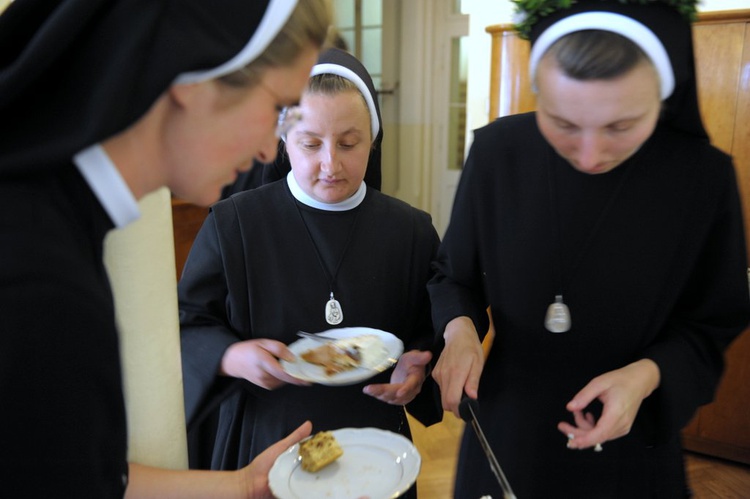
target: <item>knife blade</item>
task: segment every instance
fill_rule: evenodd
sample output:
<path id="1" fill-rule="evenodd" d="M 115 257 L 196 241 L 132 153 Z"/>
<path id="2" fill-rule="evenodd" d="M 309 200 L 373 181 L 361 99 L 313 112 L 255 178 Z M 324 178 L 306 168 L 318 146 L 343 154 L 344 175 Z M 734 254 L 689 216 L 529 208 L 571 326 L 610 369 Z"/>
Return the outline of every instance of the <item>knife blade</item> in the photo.
<path id="1" fill-rule="evenodd" d="M 476 414 L 478 410 L 478 402 L 468 397 L 464 397 L 459 406 L 459 414 L 464 421 L 471 423 L 474 431 L 486 455 L 493 473 L 497 479 L 503 491 L 504 499 L 517 499 L 489 444 L 479 423 Z"/>

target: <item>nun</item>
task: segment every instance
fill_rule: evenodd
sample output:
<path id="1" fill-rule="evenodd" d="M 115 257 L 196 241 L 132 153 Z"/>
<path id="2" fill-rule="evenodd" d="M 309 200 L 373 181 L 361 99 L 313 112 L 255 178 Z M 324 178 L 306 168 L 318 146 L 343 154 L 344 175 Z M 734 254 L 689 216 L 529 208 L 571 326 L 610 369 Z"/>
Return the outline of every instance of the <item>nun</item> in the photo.
<path id="1" fill-rule="evenodd" d="M 457 414 L 463 394 L 477 400 L 479 421 L 514 493 L 521 498 L 573 497 L 578 498 L 689 497 L 679 435 L 698 407 L 711 401 L 723 369 L 723 351 L 750 322 L 743 223 L 732 158 L 711 145 L 698 112 L 691 28 L 696 2 L 581 0 L 543 13 L 539 2 L 516 1 L 527 16 L 516 24 L 531 41 L 530 68 L 537 99 L 537 112 L 504 117 L 477 131 L 458 188 L 451 220 L 436 262 L 437 274 L 429 285 L 436 331 L 446 344 L 432 374 L 441 388 L 443 407 Z M 469 430 L 462 439 L 455 486 L 456 498 L 500 497 L 504 494 L 475 435 Z M 496 335 L 485 359 L 481 341 L 488 330 L 488 306 Z"/>
<path id="2" fill-rule="evenodd" d="M 136 200 L 163 186 L 189 202 L 206 205 L 218 199 L 221 188 L 255 160 L 272 161 L 276 153 L 274 131 L 280 109 L 297 102 L 330 26 L 331 14 L 325 1 L 220 1 L 72 0 L 58 1 L 18 0 L 0 16 L 0 207 L 0 304 L 0 395 L 4 404 L 0 416 L 0 447 L 3 493 L 13 497 L 188 497 L 213 495 L 229 497 L 269 497 L 266 474 L 276 455 L 311 431 L 308 422 L 246 469 L 233 474 L 172 472 L 127 462 L 125 411 L 113 299 L 102 259 L 103 240 L 110 230 L 123 227 L 140 216 Z"/>
<path id="3" fill-rule="evenodd" d="M 405 408 L 428 426 L 443 417 L 427 371 L 432 355 L 433 334 L 426 284 L 432 275 L 431 265 L 440 241 L 428 214 L 386 195 L 364 181 L 368 172 L 379 173 L 382 122 L 372 79 L 362 64 L 351 54 L 334 48 L 325 51 L 314 68 L 299 106 L 286 110 L 281 129 L 285 152 L 291 169 L 281 180 L 234 195 L 214 205 L 191 249 L 178 288 L 186 401 L 189 427 L 199 423 L 204 413 L 219 405 L 219 419 L 211 466 L 217 470 L 242 467 L 268 445 L 309 419 L 320 431 L 351 427 L 384 429 L 411 438 Z M 286 346 L 295 341 L 299 330 L 315 332 L 348 327 L 369 327 L 392 333 L 404 343 L 404 352 L 396 366 L 370 378 L 343 387 L 305 382 L 283 368 L 280 361 L 296 359 Z"/>

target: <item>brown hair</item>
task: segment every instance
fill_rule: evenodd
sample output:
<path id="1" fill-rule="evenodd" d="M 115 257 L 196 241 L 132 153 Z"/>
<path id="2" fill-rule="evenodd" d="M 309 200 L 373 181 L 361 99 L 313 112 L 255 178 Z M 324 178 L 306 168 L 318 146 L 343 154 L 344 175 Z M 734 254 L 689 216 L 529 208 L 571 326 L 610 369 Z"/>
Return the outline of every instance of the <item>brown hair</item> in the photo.
<path id="1" fill-rule="evenodd" d="M 305 93 L 333 96 L 346 92 L 356 92 L 360 97 L 369 117 L 372 118 L 370 115 L 371 111 L 365 98 L 355 83 L 348 79 L 338 75 L 326 73 L 322 73 L 309 78 Z M 367 129 L 372 133 L 370 127 Z M 373 136 L 370 140 L 374 140 Z"/>
<path id="2" fill-rule="evenodd" d="M 553 56 L 565 75 L 578 80 L 611 79 L 622 75 L 628 72 L 640 63 L 645 61 L 652 64 L 647 55 L 632 41 L 616 33 L 600 30 L 582 30 L 562 37 L 550 47 L 544 57 Z"/>

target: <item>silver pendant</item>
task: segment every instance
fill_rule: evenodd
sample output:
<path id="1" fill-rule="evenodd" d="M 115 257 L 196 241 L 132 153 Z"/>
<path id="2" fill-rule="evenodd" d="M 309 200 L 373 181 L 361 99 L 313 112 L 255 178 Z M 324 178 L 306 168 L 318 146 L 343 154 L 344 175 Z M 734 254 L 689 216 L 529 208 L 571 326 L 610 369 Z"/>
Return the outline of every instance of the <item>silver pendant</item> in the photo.
<path id="1" fill-rule="evenodd" d="M 343 320 L 343 312 L 341 308 L 340 304 L 334 297 L 333 293 L 331 292 L 330 298 L 326 305 L 325 310 L 325 316 L 327 323 L 332 325 L 336 325 L 340 324 Z"/>
<path id="2" fill-rule="evenodd" d="M 562 295 L 556 295 L 555 302 L 549 305 L 545 319 L 545 328 L 552 333 L 560 333 L 567 332 L 571 327 L 571 318 L 569 310 L 567 306 L 563 301 Z"/>

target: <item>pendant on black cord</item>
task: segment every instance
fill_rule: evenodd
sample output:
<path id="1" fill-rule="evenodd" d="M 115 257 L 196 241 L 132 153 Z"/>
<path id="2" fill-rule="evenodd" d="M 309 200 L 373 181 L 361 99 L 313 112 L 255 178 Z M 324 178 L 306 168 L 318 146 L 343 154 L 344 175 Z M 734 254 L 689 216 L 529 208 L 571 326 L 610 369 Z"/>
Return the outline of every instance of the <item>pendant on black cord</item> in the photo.
<path id="1" fill-rule="evenodd" d="M 552 333 L 560 333 L 567 332 L 571 327 L 571 318 L 569 310 L 567 306 L 563 301 L 562 295 L 556 295 L 555 302 L 549 305 L 545 319 L 545 328 Z"/>
<path id="2" fill-rule="evenodd" d="M 331 292 L 329 301 L 327 303 L 325 309 L 325 317 L 327 322 L 332 325 L 336 325 L 340 324 L 343 320 L 343 313 L 340 304 L 334 297 L 333 291 Z"/>

